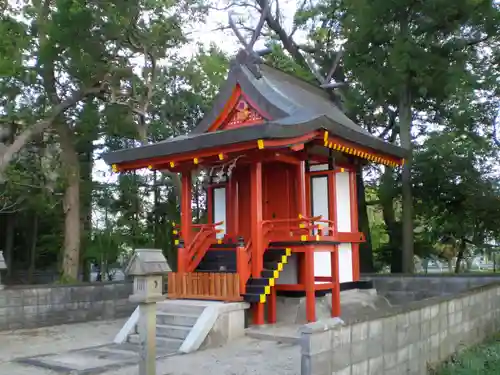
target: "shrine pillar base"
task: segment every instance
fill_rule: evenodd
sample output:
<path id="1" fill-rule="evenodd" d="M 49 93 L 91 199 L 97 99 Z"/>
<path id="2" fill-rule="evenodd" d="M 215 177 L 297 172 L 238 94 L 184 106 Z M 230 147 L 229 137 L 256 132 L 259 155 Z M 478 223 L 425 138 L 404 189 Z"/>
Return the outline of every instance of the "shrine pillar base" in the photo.
<path id="1" fill-rule="evenodd" d="M 353 289 L 340 292 L 342 311 L 341 318 L 348 319 L 360 316 L 368 315 L 380 310 L 388 309 L 392 305 L 383 297 L 378 295 L 375 289 Z M 276 309 L 277 323 L 282 324 L 304 324 L 308 323 L 306 311 L 306 296 L 296 297 L 290 297 L 278 295 L 276 299 Z M 315 311 L 317 320 L 331 319 L 332 303 L 331 293 L 329 293 L 315 297 Z"/>

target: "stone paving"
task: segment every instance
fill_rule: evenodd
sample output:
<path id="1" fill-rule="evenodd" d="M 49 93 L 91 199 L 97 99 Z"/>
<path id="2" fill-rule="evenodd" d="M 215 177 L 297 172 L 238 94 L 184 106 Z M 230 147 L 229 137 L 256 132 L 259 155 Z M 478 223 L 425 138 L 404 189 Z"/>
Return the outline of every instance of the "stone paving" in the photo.
<path id="1" fill-rule="evenodd" d="M 125 320 L 114 320 L 58 326 L 38 329 L 6 332 L 0 332 L 0 374 L 19 375 L 59 375 L 63 374 L 74 375 L 137 375 L 138 371 L 135 348 L 127 345 L 111 345 L 112 340 L 123 324 Z M 187 355 L 176 355 L 159 358 L 157 362 L 157 375 L 298 375 L 300 371 L 300 348 L 294 344 L 255 340 L 251 338 L 242 338 L 223 348 L 210 349 Z M 166 353 L 158 353 L 160 357 Z"/>
<path id="2" fill-rule="evenodd" d="M 14 361 L 23 364 L 47 369 L 62 373 L 70 373 L 75 372 L 81 375 L 95 375 L 102 374 L 110 370 L 121 368 L 137 364 L 139 359 L 138 352 L 138 346 L 133 344 L 125 343 L 120 345 L 112 344 L 106 345 L 59 353 L 17 359 Z M 174 353 L 161 353 L 160 358 L 166 355 Z"/>

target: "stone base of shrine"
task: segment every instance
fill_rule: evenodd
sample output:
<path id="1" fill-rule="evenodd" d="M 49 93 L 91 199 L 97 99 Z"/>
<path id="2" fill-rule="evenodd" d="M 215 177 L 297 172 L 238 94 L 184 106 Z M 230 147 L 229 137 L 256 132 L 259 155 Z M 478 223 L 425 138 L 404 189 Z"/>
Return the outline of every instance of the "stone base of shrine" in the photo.
<path id="1" fill-rule="evenodd" d="M 378 295 L 376 289 L 351 289 L 349 290 L 341 291 L 341 317 L 345 322 L 355 320 L 357 317 L 370 315 L 375 312 L 391 307 L 391 305 L 385 297 Z M 277 296 L 277 324 L 303 324 L 307 323 L 306 314 L 306 297 L 302 296 L 293 297 L 291 296 Z M 320 296 L 316 296 L 316 320 L 322 320 L 331 318 L 332 305 L 331 300 L 331 294 L 329 293 Z"/>

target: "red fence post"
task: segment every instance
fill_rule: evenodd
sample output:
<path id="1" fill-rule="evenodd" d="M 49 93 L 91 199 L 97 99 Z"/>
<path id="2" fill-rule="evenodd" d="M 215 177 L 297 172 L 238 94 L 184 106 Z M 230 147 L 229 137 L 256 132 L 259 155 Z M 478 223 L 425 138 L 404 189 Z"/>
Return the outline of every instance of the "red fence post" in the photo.
<path id="1" fill-rule="evenodd" d="M 240 295 L 244 294 L 246 290 L 246 284 L 248 272 L 248 261 L 242 237 L 238 238 L 238 246 L 236 249 L 236 259 L 237 273 L 239 276 L 239 291 Z"/>
<path id="2" fill-rule="evenodd" d="M 186 253 L 187 251 L 184 246 L 184 242 L 185 241 L 181 240 L 179 242 L 177 256 L 177 271 L 178 273 L 182 273 L 186 272 L 187 268 L 187 263 L 186 265 L 187 258 Z"/>

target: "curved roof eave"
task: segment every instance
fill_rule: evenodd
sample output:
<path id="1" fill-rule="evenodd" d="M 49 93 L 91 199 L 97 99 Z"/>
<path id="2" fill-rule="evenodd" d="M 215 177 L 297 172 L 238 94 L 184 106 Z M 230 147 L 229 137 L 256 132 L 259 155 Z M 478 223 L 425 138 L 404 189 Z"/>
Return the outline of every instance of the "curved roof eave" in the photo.
<path id="1" fill-rule="evenodd" d="M 374 149 L 386 154 L 397 157 L 404 158 L 407 154 L 406 150 L 392 144 L 387 143 L 375 137 L 354 131 L 334 122 L 326 115 L 315 115 L 311 112 L 290 116 L 264 124 L 207 133 L 191 134 L 185 137 L 180 137 L 140 147 L 116 151 L 102 156 L 108 164 L 117 164 L 140 160 L 150 159 L 191 152 L 199 150 L 222 147 L 234 144 L 254 141 L 260 139 L 280 139 L 297 137 L 319 130 L 326 130 L 338 137 L 365 147 Z"/>

